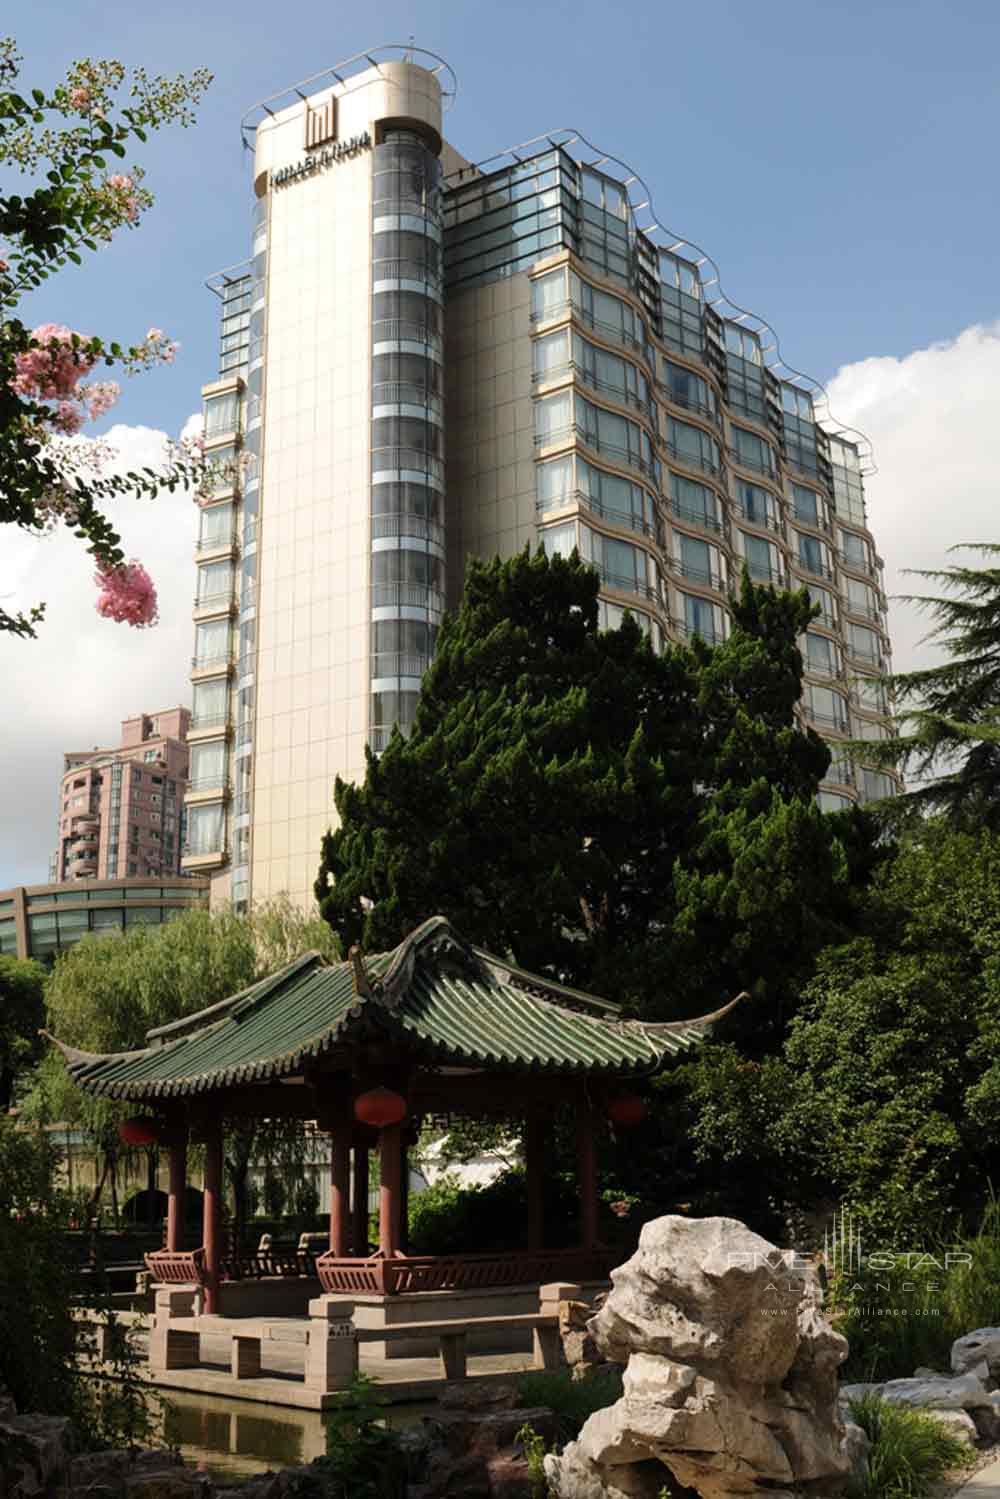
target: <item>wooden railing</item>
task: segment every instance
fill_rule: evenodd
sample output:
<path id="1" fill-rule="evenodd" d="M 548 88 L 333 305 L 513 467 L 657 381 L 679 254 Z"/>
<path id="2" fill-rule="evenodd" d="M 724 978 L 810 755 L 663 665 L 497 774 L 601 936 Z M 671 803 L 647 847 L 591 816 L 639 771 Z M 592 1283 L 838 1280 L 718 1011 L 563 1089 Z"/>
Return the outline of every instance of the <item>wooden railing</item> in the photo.
<path id="1" fill-rule="evenodd" d="M 206 1283 L 205 1264 L 205 1248 L 199 1248 L 192 1251 L 178 1251 L 160 1250 L 144 1256 L 146 1266 L 156 1282 L 168 1284 L 196 1284 L 203 1287 Z"/>
<path id="2" fill-rule="evenodd" d="M 376 1294 L 488 1288 L 568 1280 L 579 1281 L 605 1279 L 621 1253 L 611 1250 L 562 1249 L 543 1251 L 520 1251 L 482 1255 L 373 1257 L 365 1260 L 338 1258 L 328 1252 L 317 1259 L 315 1268 L 324 1291 L 337 1294 L 366 1293 Z"/>

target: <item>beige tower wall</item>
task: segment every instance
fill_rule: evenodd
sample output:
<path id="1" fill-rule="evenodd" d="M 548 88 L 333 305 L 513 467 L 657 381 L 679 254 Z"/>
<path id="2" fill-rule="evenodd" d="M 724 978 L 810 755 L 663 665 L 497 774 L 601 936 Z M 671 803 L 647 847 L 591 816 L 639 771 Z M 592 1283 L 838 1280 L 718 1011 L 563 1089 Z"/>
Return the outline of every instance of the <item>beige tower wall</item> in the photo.
<path id="1" fill-rule="evenodd" d="M 448 423 L 446 431 L 449 608 L 456 606 L 468 557 L 511 556 L 536 537 L 530 279 L 524 273 L 452 295 L 446 304 L 445 376 Z"/>
<path id="2" fill-rule="evenodd" d="M 258 640 L 251 884 L 254 901 L 287 891 L 298 904 L 310 905 L 323 835 L 332 822 L 334 777 L 363 777 L 369 694 L 370 319 L 372 154 L 367 149 L 270 190 L 266 348 L 257 628 Z M 441 131 L 440 88 L 431 74 L 407 64 L 385 64 L 337 89 L 340 141 L 368 130 L 374 143 L 378 120 L 416 118 Z M 295 164 L 305 156 L 305 104 L 286 110 L 257 131 L 255 175 L 260 191 L 264 172 Z M 330 96 L 318 93 L 309 102 L 314 109 Z"/>

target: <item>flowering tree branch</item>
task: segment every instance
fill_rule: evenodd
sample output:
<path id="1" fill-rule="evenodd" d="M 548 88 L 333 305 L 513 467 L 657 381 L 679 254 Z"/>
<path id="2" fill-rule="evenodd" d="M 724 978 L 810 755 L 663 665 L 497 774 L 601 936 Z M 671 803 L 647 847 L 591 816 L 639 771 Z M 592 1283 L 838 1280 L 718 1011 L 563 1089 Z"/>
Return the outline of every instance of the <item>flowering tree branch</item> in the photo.
<path id="1" fill-rule="evenodd" d="M 128 349 L 50 322 L 30 330 L 12 313 L 22 295 L 41 286 L 54 272 L 108 242 L 119 229 L 136 227 L 152 201 L 139 166 L 109 172 L 109 160 L 123 161 L 128 143 L 147 140 L 146 131 L 172 122 L 187 126 L 211 76 L 203 70 L 175 79 L 151 78 L 140 68 L 129 78 L 120 62 L 81 60 L 50 94 L 34 88 L 30 100 L 15 90 L 21 61 L 11 40 L 0 40 L 0 164 L 33 178 L 27 194 L 0 194 L 0 522 L 41 534 L 65 524 L 85 543 L 96 563 L 99 614 L 138 627 L 156 622 L 156 592 L 148 573 L 135 559 L 127 561 L 120 538 L 100 506 L 123 493 L 153 498 L 162 490 L 200 482 L 200 454 L 174 447 L 166 470 L 121 474 L 107 472 L 108 446 L 78 437 L 85 422 L 103 416 L 121 393 L 117 381 L 90 379 L 100 365 L 116 366 L 129 375 L 173 359 L 177 346 L 157 327 Z M 40 603 L 25 613 L 0 612 L 0 631 L 30 639 L 45 610 Z M 127 85 L 129 102 L 121 106 L 118 96 Z"/>

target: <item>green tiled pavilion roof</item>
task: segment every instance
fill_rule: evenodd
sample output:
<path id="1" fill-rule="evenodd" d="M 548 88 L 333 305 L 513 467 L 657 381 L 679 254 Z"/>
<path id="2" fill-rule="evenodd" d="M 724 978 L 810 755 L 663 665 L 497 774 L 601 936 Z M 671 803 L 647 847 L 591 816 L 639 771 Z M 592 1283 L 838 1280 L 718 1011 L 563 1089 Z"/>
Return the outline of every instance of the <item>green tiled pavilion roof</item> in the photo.
<path id="1" fill-rule="evenodd" d="M 463 942 L 444 917 L 432 918 L 414 931 L 394 951 L 364 958 L 355 951 L 345 963 L 329 964 L 312 952 L 244 991 L 193 1016 L 149 1032 L 143 1050 L 110 1055 L 84 1053 L 59 1043 L 72 1077 L 87 1093 L 132 1100 L 188 1096 L 294 1076 L 331 1049 L 378 1037 L 428 1065 L 478 1067 L 491 1070 L 614 1078 L 656 1072 L 674 1055 L 700 1042 L 712 1025 L 729 1007 L 697 1019 L 658 1025 L 624 1019 L 614 1005 L 525 972 Z"/>

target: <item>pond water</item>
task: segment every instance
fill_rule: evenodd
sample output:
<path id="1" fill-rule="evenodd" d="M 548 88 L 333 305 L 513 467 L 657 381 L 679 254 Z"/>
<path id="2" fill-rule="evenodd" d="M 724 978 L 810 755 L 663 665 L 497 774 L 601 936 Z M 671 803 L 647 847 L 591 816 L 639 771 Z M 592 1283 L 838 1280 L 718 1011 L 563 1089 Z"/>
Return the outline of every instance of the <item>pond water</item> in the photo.
<path id="1" fill-rule="evenodd" d="M 163 1392 L 169 1406 L 164 1428 L 167 1439 L 179 1447 L 186 1462 L 197 1470 L 230 1481 L 313 1460 L 325 1453 L 325 1416 L 317 1412 L 178 1391 Z M 385 1408 L 386 1424 L 397 1429 L 419 1423 L 434 1407 L 433 1403 L 417 1402 Z"/>

